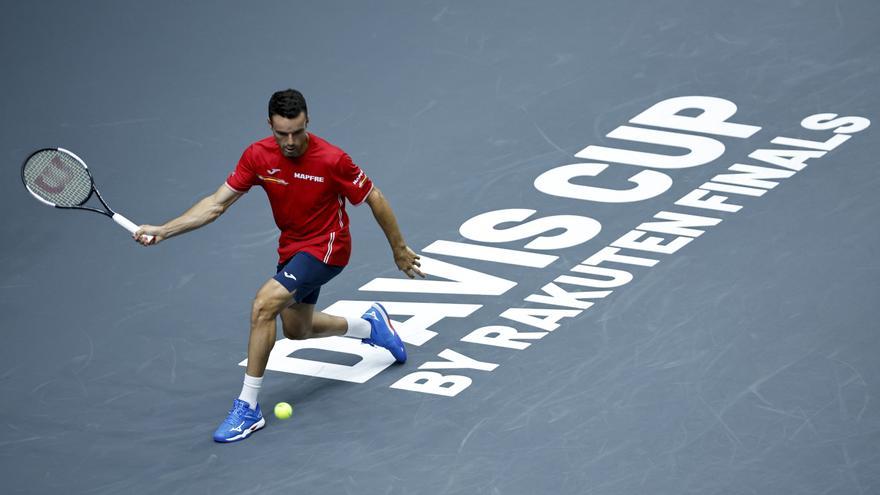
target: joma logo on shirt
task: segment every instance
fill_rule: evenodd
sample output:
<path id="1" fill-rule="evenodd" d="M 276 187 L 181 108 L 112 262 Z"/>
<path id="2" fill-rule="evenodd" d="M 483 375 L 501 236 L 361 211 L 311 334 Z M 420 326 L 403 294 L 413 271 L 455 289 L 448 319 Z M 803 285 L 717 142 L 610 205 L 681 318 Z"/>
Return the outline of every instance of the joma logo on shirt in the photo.
<path id="1" fill-rule="evenodd" d="M 314 176 L 296 172 L 293 174 L 294 178 L 316 182 L 324 182 L 325 178 L 320 176 Z"/>

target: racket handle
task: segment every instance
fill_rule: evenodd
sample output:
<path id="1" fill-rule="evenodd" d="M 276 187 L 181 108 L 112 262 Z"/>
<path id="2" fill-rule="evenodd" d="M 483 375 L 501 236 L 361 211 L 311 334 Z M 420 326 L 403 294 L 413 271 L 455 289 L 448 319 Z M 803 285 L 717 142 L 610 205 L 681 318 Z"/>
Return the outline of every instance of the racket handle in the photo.
<path id="1" fill-rule="evenodd" d="M 118 213 L 114 213 L 112 219 L 118 224 L 133 234 L 139 229 L 139 226 L 135 224 L 131 221 L 122 215 Z M 144 235 L 147 241 L 152 241 L 153 236 L 149 235 Z"/>

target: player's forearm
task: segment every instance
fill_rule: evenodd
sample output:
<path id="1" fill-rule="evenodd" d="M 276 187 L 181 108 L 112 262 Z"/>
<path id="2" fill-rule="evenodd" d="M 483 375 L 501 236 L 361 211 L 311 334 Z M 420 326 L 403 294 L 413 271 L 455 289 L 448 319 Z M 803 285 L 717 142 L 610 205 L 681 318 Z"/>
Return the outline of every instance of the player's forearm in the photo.
<path id="1" fill-rule="evenodd" d="M 380 191 L 376 190 L 372 193 L 377 196 L 371 199 L 369 203 L 376 221 L 382 229 L 389 243 L 392 250 L 406 249 L 406 243 L 400 230 L 395 216 L 390 205 Z"/>
<path id="2" fill-rule="evenodd" d="M 216 204 L 211 195 L 201 200 L 180 216 L 164 224 L 162 227 L 164 231 L 164 237 L 168 238 L 194 230 L 212 222 L 222 214 L 225 210 L 222 205 Z"/>

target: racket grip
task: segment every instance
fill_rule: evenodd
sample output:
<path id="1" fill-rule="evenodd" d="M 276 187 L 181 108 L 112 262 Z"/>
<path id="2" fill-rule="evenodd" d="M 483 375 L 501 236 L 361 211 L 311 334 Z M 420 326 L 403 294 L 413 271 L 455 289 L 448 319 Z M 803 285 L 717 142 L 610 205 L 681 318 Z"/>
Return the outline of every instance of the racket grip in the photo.
<path id="1" fill-rule="evenodd" d="M 139 226 L 135 224 L 131 221 L 122 215 L 118 213 L 114 213 L 112 219 L 118 224 L 133 234 L 139 229 Z M 154 237 L 150 235 L 144 235 L 147 241 L 151 241 Z"/>

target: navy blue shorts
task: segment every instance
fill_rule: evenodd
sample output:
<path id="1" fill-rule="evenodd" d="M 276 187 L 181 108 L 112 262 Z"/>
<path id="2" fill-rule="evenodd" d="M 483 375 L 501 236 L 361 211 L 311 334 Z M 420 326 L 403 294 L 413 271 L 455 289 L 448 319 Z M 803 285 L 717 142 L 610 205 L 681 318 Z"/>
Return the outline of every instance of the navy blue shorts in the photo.
<path id="1" fill-rule="evenodd" d="M 274 278 L 292 293 L 295 289 L 294 300 L 298 303 L 316 304 L 322 286 L 342 271 L 343 267 L 324 264 L 316 258 L 308 253 L 300 252 L 295 255 L 285 263 L 277 265 L 277 272 Z"/>

